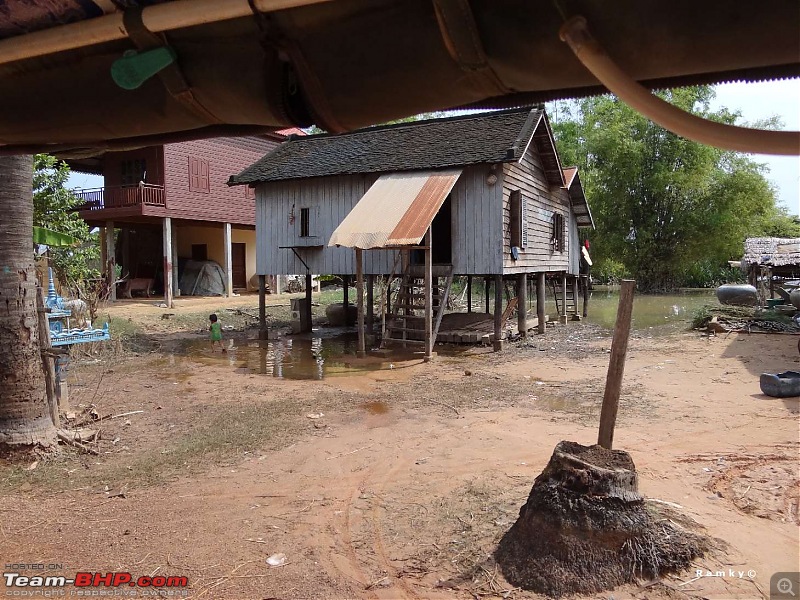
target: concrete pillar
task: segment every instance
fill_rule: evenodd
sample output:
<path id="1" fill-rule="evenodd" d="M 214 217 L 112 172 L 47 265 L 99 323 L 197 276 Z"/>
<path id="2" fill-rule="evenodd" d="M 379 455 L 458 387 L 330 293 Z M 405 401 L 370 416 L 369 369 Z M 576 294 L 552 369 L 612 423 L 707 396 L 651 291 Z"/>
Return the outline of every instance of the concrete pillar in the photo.
<path id="1" fill-rule="evenodd" d="M 306 273 L 305 278 L 305 319 L 301 321 L 301 327 L 303 331 L 308 332 L 312 331 L 312 276 L 310 273 Z"/>
<path id="2" fill-rule="evenodd" d="M 524 272 L 517 275 L 517 297 L 518 301 L 517 305 L 518 317 L 518 330 L 521 337 L 526 337 L 528 328 L 527 319 L 527 276 Z"/>
<path id="3" fill-rule="evenodd" d="M 223 269 L 225 277 L 225 291 L 227 297 L 232 297 L 233 293 L 232 270 L 232 253 L 231 230 L 231 223 L 225 223 L 223 227 L 224 247 L 224 262 Z"/>
<path id="4" fill-rule="evenodd" d="M 172 272 L 173 268 L 172 257 L 173 257 L 172 230 L 171 218 L 165 217 L 163 221 L 163 277 L 164 303 L 169 308 L 173 308 L 173 276 Z"/>
<path id="5" fill-rule="evenodd" d="M 107 221 L 105 229 L 105 257 L 104 268 L 106 272 L 107 283 L 110 295 L 110 300 L 114 301 L 117 299 L 116 288 L 116 265 L 115 246 L 114 225 L 114 221 Z"/>
<path id="6" fill-rule="evenodd" d="M 567 321 L 567 311 L 566 307 L 567 297 L 567 275 L 565 271 L 561 276 L 561 284 L 562 298 L 561 309 L 560 322 L 564 325 Z"/>
<path id="7" fill-rule="evenodd" d="M 540 271 L 537 275 L 536 297 L 537 295 L 537 313 L 538 323 L 537 327 L 538 333 L 542 334 L 546 332 L 545 313 L 545 300 L 546 296 L 545 291 L 545 273 Z"/>

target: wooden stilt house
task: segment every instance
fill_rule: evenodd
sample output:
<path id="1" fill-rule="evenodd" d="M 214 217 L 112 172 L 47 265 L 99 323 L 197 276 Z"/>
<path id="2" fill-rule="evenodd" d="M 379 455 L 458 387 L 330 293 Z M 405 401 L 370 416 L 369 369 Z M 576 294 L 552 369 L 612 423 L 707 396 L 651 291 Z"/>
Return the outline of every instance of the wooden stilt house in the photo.
<path id="1" fill-rule="evenodd" d="M 441 321 L 453 276 L 481 277 L 495 289 L 494 342 L 499 346 L 502 334 L 504 278 L 516 282 L 520 333 L 527 332 L 527 276 L 536 277 L 538 326 L 544 332 L 544 297 L 546 277 L 557 283 L 561 312 L 576 311 L 581 241 L 579 228 L 594 226 L 576 167 L 562 168 L 547 117 L 542 109 L 525 109 L 476 114 L 377 127 L 336 135 L 320 135 L 292 138 L 229 181 L 229 185 L 248 185 L 256 188 L 257 271 L 261 276 L 297 273 L 327 273 L 367 280 L 367 319 L 372 309 L 372 283 L 377 275 L 403 277 L 399 292 L 392 298 L 384 337 L 405 342 L 416 338 L 430 355 Z"/>

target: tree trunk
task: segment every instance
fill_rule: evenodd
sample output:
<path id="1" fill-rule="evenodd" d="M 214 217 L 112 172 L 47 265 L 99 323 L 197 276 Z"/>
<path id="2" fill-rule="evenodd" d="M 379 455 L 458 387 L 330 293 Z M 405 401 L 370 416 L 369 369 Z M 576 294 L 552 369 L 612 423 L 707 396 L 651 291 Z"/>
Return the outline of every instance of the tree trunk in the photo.
<path id="1" fill-rule="evenodd" d="M 37 283 L 32 250 L 32 156 L 0 156 L 0 273 L 0 445 L 37 445 L 49 446 L 55 444 L 56 434 L 48 409 L 39 343 L 36 295 Z"/>
<path id="2" fill-rule="evenodd" d="M 506 579 L 513 585 L 557 598 L 564 595 L 592 594 L 643 578 L 649 579 L 686 568 L 707 549 L 709 541 L 677 524 L 685 519 L 669 514 L 655 512 L 638 492 L 637 477 L 633 461 L 626 452 L 562 441 L 557 445 L 547 466 L 535 480 L 526 504 L 521 508 L 518 520 L 500 541 L 495 556 Z"/>

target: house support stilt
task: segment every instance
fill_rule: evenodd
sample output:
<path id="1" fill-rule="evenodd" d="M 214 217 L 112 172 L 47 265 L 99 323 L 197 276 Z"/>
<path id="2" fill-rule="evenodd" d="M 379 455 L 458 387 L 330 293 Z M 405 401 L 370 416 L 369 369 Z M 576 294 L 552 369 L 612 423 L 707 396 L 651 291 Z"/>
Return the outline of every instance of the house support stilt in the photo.
<path id="1" fill-rule="evenodd" d="M 116 281 L 116 268 L 115 246 L 114 225 L 114 221 L 107 221 L 105 228 L 105 248 L 104 267 L 106 274 L 107 285 L 109 289 L 109 299 L 114 302 L 117 298 L 115 281 Z"/>
<path id="2" fill-rule="evenodd" d="M 224 266 L 225 284 L 225 293 L 227 297 L 232 297 L 233 293 L 232 268 L 232 252 L 231 229 L 231 224 L 226 222 L 223 226 Z"/>
<path id="3" fill-rule="evenodd" d="M 503 279 L 502 275 L 496 275 L 494 278 L 495 305 L 494 306 L 494 334 L 493 347 L 494 351 L 499 351 L 503 349 L 502 334 L 502 326 L 503 304 L 502 298 L 503 288 Z"/>
<path id="4" fill-rule="evenodd" d="M 172 270 L 173 278 L 172 276 L 173 288 L 173 297 L 180 297 L 181 293 L 179 285 L 179 266 L 178 253 L 177 228 L 173 221 L 172 228 L 172 245 L 173 249 L 172 254 Z"/>
<path id="5" fill-rule="evenodd" d="M 484 278 L 485 311 L 486 315 L 490 313 L 490 280 L 488 277 Z"/>
<path id="6" fill-rule="evenodd" d="M 546 330 L 545 315 L 545 273 L 540 271 L 537 275 L 536 297 L 537 295 L 537 314 L 538 324 L 537 329 L 539 334 L 544 334 Z"/>
<path id="7" fill-rule="evenodd" d="M 304 332 L 311 332 L 313 328 L 312 307 L 312 294 L 313 290 L 311 273 L 307 272 L 305 276 L 305 312 L 304 316 L 305 318 L 301 324 L 301 327 Z"/>
<path id="8" fill-rule="evenodd" d="M 425 350 L 424 361 L 430 361 L 433 354 L 433 346 L 435 341 L 433 337 L 433 285 L 432 262 L 432 231 L 430 226 L 425 234 L 425 272 L 424 276 L 425 294 L 424 323 L 425 321 Z"/>
<path id="9" fill-rule="evenodd" d="M 374 289 L 375 275 L 367 275 L 367 286 L 366 309 L 366 325 L 369 331 L 372 332 L 374 324 Z"/>
<path id="10" fill-rule="evenodd" d="M 266 275 L 258 275 L 259 287 L 259 339 L 264 340 L 268 339 L 268 332 L 266 322 Z"/>
<path id="11" fill-rule="evenodd" d="M 571 279 L 572 296 L 574 304 L 574 317 L 576 321 L 579 317 L 578 316 L 578 297 L 579 299 L 578 290 L 578 277 L 574 275 Z"/>
<path id="12" fill-rule="evenodd" d="M 343 298 L 344 320 L 345 326 L 351 325 L 349 317 L 349 288 L 350 280 L 348 275 L 342 275 L 343 285 Z"/>
<path id="13" fill-rule="evenodd" d="M 366 353 L 365 346 L 365 318 L 364 295 L 363 255 L 363 250 L 360 248 L 355 248 L 356 270 L 357 306 L 357 316 L 358 342 L 357 357 L 364 357 Z"/>
<path id="14" fill-rule="evenodd" d="M 561 289 L 561 298 L 562 300 L 560 308 L 560 321 L 562 324 L 566 324 L 568 318 L 567 311 L 567 273 L 563 272 L 561 275 L 560 287 Z"/>
<path id="15" fill-rule="evenodd" d="M 521 337 L 526 337 L 527 335 L 528 324 L 527 317 L 527 276 L 524 272 L 517 275 L 517 295 L 518 301 L 517 305 L 518 317 L 518 332 Z"/>
<path id="16" fill-rule="evenodd" d="M 169 308 L 173 308 L 173 252 L 172 225 L 170 216 L 163 219 L 163 276 L 164 304 Z"/>
<path id="17" fill-rule="evenodd" d="M 467 279 L 467 312 L 472 314 L 472 276 L 468 274 Z"/>
<path id="18" fill-rule="evenodd" d="M 588 316 L 589 287 L 589 275 L 581 275 L 582 286 L 583 290 L 583 316 L 584 318 Z"/>

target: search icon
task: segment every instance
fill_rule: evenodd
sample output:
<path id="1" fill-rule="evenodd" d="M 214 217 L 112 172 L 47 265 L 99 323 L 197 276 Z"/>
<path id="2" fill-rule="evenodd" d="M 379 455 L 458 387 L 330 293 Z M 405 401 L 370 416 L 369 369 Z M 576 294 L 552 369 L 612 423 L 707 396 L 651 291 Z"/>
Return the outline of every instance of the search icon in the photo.
<path id="1" fill-rule="evenodd" d="M 784 577 L 778 580 L 776 586 L 778 591 L 782 594 L 786 594 L 796 597 L 796 595 L 793 590 L 793 582 L 789 579 Z"/>

